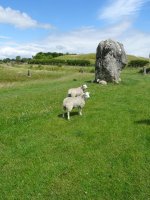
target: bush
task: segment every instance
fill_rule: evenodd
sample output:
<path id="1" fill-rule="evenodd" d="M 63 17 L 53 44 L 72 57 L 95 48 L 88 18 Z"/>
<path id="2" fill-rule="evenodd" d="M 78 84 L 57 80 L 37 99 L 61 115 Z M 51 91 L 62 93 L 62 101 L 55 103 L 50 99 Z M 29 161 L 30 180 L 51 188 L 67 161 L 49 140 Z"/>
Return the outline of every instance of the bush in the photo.
<path id="1" fill-rule="evenodd" d="M 143 67 L 149 63 L 149 61 L 148 60 L 144 60 L 136 59 L 138 60 L 133 60 L 128 63 L 128 66 L 131 67 Z"/>
<path id="2" fill-rule="evenodd" d="M 90 61 L 86 60 L 70 60 L 54 59 L 32 59 L 31 61 L 30 59 L 28 63 L 30 64 L 34 64 L 49 65 L 58 65 L 56 66 L 60 65 L 59 66 L 63 64 L 74 66 L 88 66 L 90 65 Z"/>
<path id="3" fill-rule="evenodd" d="M 78 66 L 89 66 L 90 65 L 90 61 L 88 60 L 68 60 L 65 62 L 69 65 Z"/>
<path id="4" fill-rule="evenodd" d="M 146 68 L 146 74 L 150 74 L 150 68 Z M 143 69 L 142 68 L 139 72 L 139 73 L 143 73 Z"/>
<path id="5" fill-rule="evenodd" d="M 51 59 L 55 57 L 62 56 L 63 54 L 64 53 L 51 52 L 43 53 L 45 52 L 40 52 L 36 54 L 33 58 L 34 59 L 38 59 L 36 60 L 43 59 Z"/>

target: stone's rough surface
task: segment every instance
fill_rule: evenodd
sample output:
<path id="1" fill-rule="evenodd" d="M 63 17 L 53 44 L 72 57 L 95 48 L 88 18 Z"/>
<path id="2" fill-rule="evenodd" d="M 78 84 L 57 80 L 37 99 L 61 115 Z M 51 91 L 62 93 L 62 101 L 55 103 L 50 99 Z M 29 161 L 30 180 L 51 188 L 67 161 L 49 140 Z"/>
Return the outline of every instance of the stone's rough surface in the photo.
<path id="1" fill-rule="evenodd" d="M 124 49 L 123 44 L 120 43 L 112 40 L 111 39 L 107 39 L 109 40 L 101 41 L 99 44 L 97 48 L 96 56 L 95 75 L 95 82 L 97 82 L 97 79 L 102 80 L 104 80 L 108 82 L 114 82 L 118 83 L 120 78 L 120 71 L 124 68 L 127 63 L 127 59 L 126 54 Z"/>

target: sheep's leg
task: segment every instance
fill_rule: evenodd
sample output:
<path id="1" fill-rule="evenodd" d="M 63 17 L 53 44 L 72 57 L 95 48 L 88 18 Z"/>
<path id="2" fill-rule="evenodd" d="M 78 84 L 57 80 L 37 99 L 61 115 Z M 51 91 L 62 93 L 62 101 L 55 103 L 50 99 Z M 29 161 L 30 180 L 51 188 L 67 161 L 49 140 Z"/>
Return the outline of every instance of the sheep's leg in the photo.
<path id="1" fill-rule="evenodd" d="M 67 108 L 63 107 L 63 112 L 62 117 L 64 118 L 65 117 L 66 109 Z"/>
<path id="2" fill-rule="evenodd" d="M 64 105 L 63 107 L 63 112 L 62 116 L 64 119 L 66 111 L 66 107 Z"/>
<path id="3" fill-rule="evenodd" d="M 83 116 L 82 115 L 82 110 L 83 109 L 79 108 L 79 115 Z"/>
<path id="4" fill-rule="evenodd" d="M 70 112 L 68 110 L 67 113 L 68 120 L 70 120 Z"/>

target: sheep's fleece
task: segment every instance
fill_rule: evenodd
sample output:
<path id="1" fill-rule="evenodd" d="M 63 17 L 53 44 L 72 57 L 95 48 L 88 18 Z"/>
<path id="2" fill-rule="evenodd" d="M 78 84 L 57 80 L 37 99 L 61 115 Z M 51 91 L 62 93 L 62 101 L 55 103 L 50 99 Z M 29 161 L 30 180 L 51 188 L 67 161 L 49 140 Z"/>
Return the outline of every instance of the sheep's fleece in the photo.
<path id="1" fill-rule="evenodd" d="M 67 115 L 69 120 L 70 118 L 70 114 L 69 114 L 73 108 L 79 108 L 79 114 L 82 115 L 82 108 L 84 107 L 85 103 L 85 99 L 89 98 L 90 97 L 89 92 L 85 92 L 82 96 L 74 97 L 68 97 L 63 100 L 63 109 L 67 111 Z M 63 116 L 64 118 L 64 113 Z"/>
<path id="2" fill-rule="evenodd" d="M 68 90 L 68 97 L 73 97 L 82 96 L 84 92 L 87 88 L 87 85 L 85 84 L 77 88 L 72 88 Z"/>

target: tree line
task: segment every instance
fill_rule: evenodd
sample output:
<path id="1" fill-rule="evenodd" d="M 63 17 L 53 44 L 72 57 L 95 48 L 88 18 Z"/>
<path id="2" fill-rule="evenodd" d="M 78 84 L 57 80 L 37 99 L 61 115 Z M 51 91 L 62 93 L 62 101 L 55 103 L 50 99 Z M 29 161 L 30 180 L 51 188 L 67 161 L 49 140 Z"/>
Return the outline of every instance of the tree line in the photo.
<path id="1" fill-rule="evenodd" d="M 16 58 L 14 59 L 6 58 L 2 60 L 0 60 L 1 63 L 15 63 L 20 64 L 24 63 L 33 64 L 50 65 L 64 65 L 81 66 L 87 66 L 91 65 L 90 61 L 88 60 L 70 59 L 59 59 L 60 56 L 67 55 L 77 55 L 75 54 L 71 54 L 67 53 L 63 54 L 63 53 L 52 52 L 48 52 L 44 53 L 45 52 L 40 52 L 33 56 L 31 57 L 33 58 L 21 58 L 21 56 L 16 56 Z"/>
<path id="2" fill-rule="evenodd" d="M 88 60 L 78 60 L 72 59 L 68 60 L 70 59 L 65 60 L 61 59 L 32 59 L 27 63 L 31 64 L 35 64 L 48 65 L 64 65 L 79 66 L 87 66 L 91 65 L 90 61 Z"/>
<path id="3" fill-rule="evenodd" d="M 60 56 L 66 55 L 70 55 L 68 52 L 67 54 L 52 52 L 48 52 L 46 53 L 40 52 L 38 53 L 34 56 L 33 57 L 28 63 L 30 64 L 34 64 L 49 65 L 64 65 L 81 66 L 89 66 L 91 64 L 89 60 L 85 60 L 73 59 L 59 59 Z"/>
<path id="4" fill-rule="evenodd" d="M 67 53 L 63 54 L 64 53 L 50 52 L 42 53 L 44 52 L 39 52 L 34 56 L 31 57 L 33 58 L 20 58 L 22 57 L 18 55 L 18 56 L 15 57 L 17 58 L 8 58 L 0 59 L 0 62 L 3 63 L 8 63 L 13 62 L 22 64 L 20 63 L 27 63 L 32 60 L 40 60 L 38 59 L 42 60 L 40 59 L 44 60 L 51 59 L 61 56 L 66 55 L 77 55 L 75 54 L 71 54 Z"/>
<path id="5" fill-rule="evenodd" d="M 15 63 L 20 64 L 24 63 L 31 64 L 50 65 L 59 65 L 59 66 L 63 65 L 80 66 L 88 66 L 92 65 L 90 61 L 88 60 L 82 59 L 84 60 L 76 59 L 61 59 L 58 57 L 65 55 L 77 55 L 75 54 L 66 53 L 50 52 L 45 52 L 47 53 L 41 52 L 39 52 L 35 55 L 31 57 L 33 58 L 21 58 L 21 56 L 15 56 L 17 57 L 12 59 L 10 58 L 5 58 L 0 60 L 0 63 Z M 128 67 L 143 67 L 149 64 L 149 61 L 145 59 L 135 59 L 137 60 L 132 60 L 128 63 Z"/>

